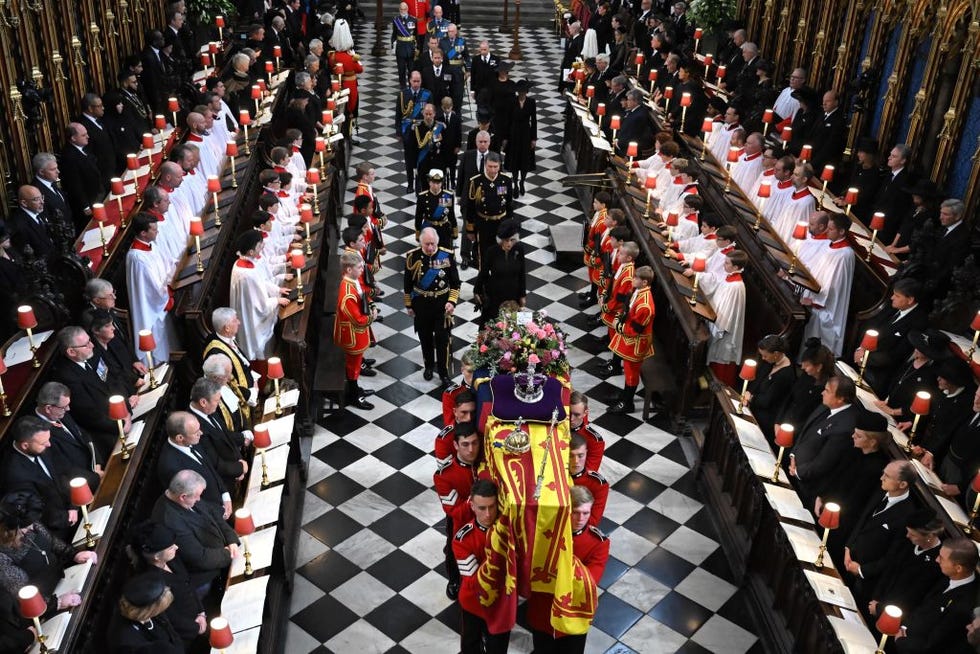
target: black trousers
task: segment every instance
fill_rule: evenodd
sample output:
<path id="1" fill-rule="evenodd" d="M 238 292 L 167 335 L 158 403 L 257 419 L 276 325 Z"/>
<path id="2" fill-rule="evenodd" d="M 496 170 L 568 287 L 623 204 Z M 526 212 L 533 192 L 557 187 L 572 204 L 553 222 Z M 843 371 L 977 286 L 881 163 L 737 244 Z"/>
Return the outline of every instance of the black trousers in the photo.
<path id="1" fill-rule="evenodd" d="M 586 634 L 581 635 L 567 636 L 557 639 L 538 631 L 532 631 L 533 643 L 533 647 L 532 654 L 584 654 L 586 641 Z"/>
<path id="2" fill-rule="evenodd" d="M 402 56 L 396 55 L 399 84 L 399 88 L 406 88 L 409 84 L 409 76 L 411 72 L 414 58 L 411 56 Z"/>
<path id="3" fill-rule="evenodd" d="M 446 323 L 445 304 L 448 300 L 448 294 L 433 298 L 426 298 L 418 297 L 413 300 L 412 307 L 415 313 L 414 324 L 419 337 L 424 362 L 426 366 L 436 365 L 439 374 L 448 373 L 450 331 Z"/>
<path id="4" fill-rule="evenodd" d="M 485 620 L 460 608 L 461 620 L 460 636 L 461 640 L 461 654 L 506 654 L 509 646 L 510 631 L 503 634 L 489 634 Z"/>
<path id="5" fill-rule="evenodd" d="M 482 267 L 488 249 L 496 243 L 496 239 L 497 233 L 501 220 L 490 221 L 477 217 L 476 219 L 477 241 L 479 256 L 479 266 Z"/>
<path id="6" fill-rule="evenodd" d="M 458 587 L 461 582 L 461 577 L 456 559 L 452 549 L 452 543 L 456 530 L 451 517 L 447 515 L 446 520 L 447 541 L 444 548 L 446 571 L 448 582 Z"/>

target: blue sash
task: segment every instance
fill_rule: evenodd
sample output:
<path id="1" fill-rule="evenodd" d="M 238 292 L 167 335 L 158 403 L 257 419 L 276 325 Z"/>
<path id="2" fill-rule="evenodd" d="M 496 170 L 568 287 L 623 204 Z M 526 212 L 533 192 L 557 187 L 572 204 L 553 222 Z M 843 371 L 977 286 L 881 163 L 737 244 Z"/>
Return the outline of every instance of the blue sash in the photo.
<path id="1" fill-rule="evenodd" d="M 402 134 L 405 134 L 412 125 L 414 121 L 420 120 L 422 110 L 424 106 L 428 101 L 431 96 L 430 92 L 426 89 L 420 89 L 419 98 L 418 102 L 414 103 L 412 107 L 411 112 L 408 116 L 402 118 L 401 125 Z"/>
<path id="2" fill-rule="evenodd" d="M 440 272 L 445 269 L 440 267 L 434 267 L 431 263 L 429 268 L 423 275 L 417 286 L 424 291 L 429 291 L 437 279 Z M 432 263 L 439 261 L 444 261 L 449 258 L 450 254 L 439 249 L 432 259 Z M 418 295 L 413 289 L 412 298 Z"/>
<path id="3" fill-rule="evenodd" d="M 406 27 L 401 17 L 402 16 L 395 16 L 394 23 L 397 29 L 401 34 L 401 35 L 406 37 L 410 36 L 414 36 L 413 32 Z"/>
<path id="4" fill-rule="evenodd" d="M 435 142 L 435 138 L 441 134 L 445 126 L 441 123 L 436 123 L 431 132 L 431 137 L 427 145 L 421 149 L 420 149 L 418 157 L 418 165 L 421 165 L 424 160 L 428 155 L 432 148 Z"/>
<path id="5" fill-rule="evenodd" d="M 451 48 L 447 54 L 447 58 L 450 60 L 457 58 L 457 52 L 456 47 L 463 39 L 457 38 L 456 42 L 452 44 Z"/>

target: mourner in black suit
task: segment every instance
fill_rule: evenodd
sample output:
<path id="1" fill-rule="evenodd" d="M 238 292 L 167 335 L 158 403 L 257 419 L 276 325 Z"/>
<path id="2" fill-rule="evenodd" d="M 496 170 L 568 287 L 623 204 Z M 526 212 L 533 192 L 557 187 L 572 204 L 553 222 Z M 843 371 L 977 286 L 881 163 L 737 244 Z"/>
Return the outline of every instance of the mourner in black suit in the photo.
<path id="1" fill-rule="evenodd" d="M 915 439 L 919 442 L 913 449 L 913 455 L 934 470 L 939 470 L 942 466 L 953 437 L 961 427 L 969 422 L 973 416 L 973 402 L 977 388 L 970 365 L 965 361 L 956 357 L 950 357 L 939 362 L 935 367 L 937 386 L 941 393 L 934 395 L 928 423 L 926 429 L 920 431 L 923 437 Z"/>
<path id="2" fill-rule="evenodd" d="M 442 108 L 438 110 L 436 120 L 445 124 L 442 147 L 449 183 L 447 187 L 451 190 L 457 186 L 457 163 L 462 146 L 462 122 L 459 107 L 454 104 L 450 106 L 444 101 Z"/>
<path id="3" fill-rule="evenodd" d="M 166 423 L 168 439 L 161 449 L 157 464 L 157 474 L 162 486 L 167 486 L 175 475 L 182 470 L 192 470 L 202 476 L 207 486 L 204 490 L 200 500 L 213 507 L 226 520 L 231 514 L 231 496 L 216 467 L 215 461 L 206 450 L 199 445 L 202 437 L 202 431 L 200 423 L 196 417 L 188 412 L 179 411 L 169 414 Z"/>
<path id="4" fill-rule="evenodd" d="M 805 506 L 812 509 L 815 498 L 821 495 L 832 471 L 840 464 L 853 445 L 852 438 L 857 415 L 855 406 L 856 392 L 853 381 L 845 377 L 832 377 L 826 382 L 822 396 L 822 403 L 797 430 L 789 465 L 789 474 L 794 480 Z"/>
<path id="5" fill-rule="evenodd" d="M 907 537 L 898 540 L 886 556 L 887 564 L 870 595 L 868 614 L 878 616 L 886 605 L 895 605 L 903 609 L 906 614 L 944 577 L 937 562 L 941 544 L 940 538 L 945 527 L 932 509 L 920 509 L 910 516 L 907 523 Z"/>
<path id="6" fill-rule="evenodd" d="M 867 330 L 874 330 L 878 333 L 877 348 L 869 353 L 863 378 L 880 397 L 886 394 L 892 378 L 905 362 L 912 351 L 912 346 L 908 339 L 909 332 L 924 330 L 928 323 L 928 312 L 919 301 L 922 296 L 922 285 L 912 278 L 903 278 L 894 284 L 891 297 L 891 310 L 883 313 L 862 326 L 859 333 L 863 337 Z M 854 355 L 854 363 L 860 367 L 866 352 L 859 346 Z"/>
<path id="7" fill-rule="evenodd" d="M 248 471 L 248 465 L 242 453 L 243 449 L 251 440 L 242 432 L 234 432 L 226 429 L 217 410 L 221 400 L 221 388 L 219 384 L 206 378 L 201 378 L 194 383 L 190 395 L 190 411 L 197 419 L 203 432 L 200 442 L 200 446 L 222 479 L 225 488 L 232 492 Z"/>
<path id="8" fill-rule="evenodd" d="M 444 55 L 440 49 L 432 53 L 432 64 L 425 66 L 421 69 L 422 79 L 422 86 L 432 92 L 432 97 L 431 101 L 437 108 L 441 107 L 442 99 L 446 97 L 452 98 L 455 107 L 460 107 L 462 103 L 463 91 L 463 79 L 462 74 L 458 68 L 449 65 L 444 62 Z"/>
<path id="9" fill-rule="evenodd" d="M 153 519 L 166 525 L 174 531 L 178 548 L 178 556 L 184 564 L 199 595 L 206 593 L 211 582 L 227 569 L 237 552 L 239 540 L 233 529 L 222 519 L 220 510 L 205 502 L 200 502 L 201 494 L 205 491 L 206 482 L 200 474 L 190 469 L 182 469 L 173 475 L 164 494 L 157 501 L 152 512 Z"/>
<path id="10" fill-rule="evenodd" d="M 890 151 L 887 158 L 887 167 L 882 174 L 872 209 L 873 212 L 881 212 L 885 214 L 885 228 L 879 231 L 878 236 L 883 243 L 891 243 L 907 214 L 911 212 L 913 207 L 911 195 L 908 191 L 914 181 L 908 167 L 911 149 L 902 143 L 893 147 Z"/>
<path id="11" fill-rule="evenodd" d="M 582 28 L 581 23 L 576 20 L 568 25 L 569 37 L 561 63 L 559 71 L 560 75 L 572 67 L 572 63 L 581 55 L 584 44 L 584 36 L 581 31 Z M 559 79 L 558 91 L 562 91 L 566 82 L 563 77 Z"/>
<path id="12" fill-rule="evenodd" d="M 63 474 L 48 452 L 51 438 L 47 423 L 34 416 L 21 417 L 14 425 L 12 441 L 4 448 L 2 478 L 4 492 L 30 491 L 43 500 L 42 523 L 58 538 L 71 542 L 78 519 L 78 510 L 71 507 L 68 483 L 63 483 Z"/>
<path id="13" fill-rule="evenodd" d="M 824 166 L 828 164 L 838 166 L 845 147 L 847 134 L 847 124 L 844 109 L 839 106 L 839 100 L 836 92 L 831 90 L 825 93 L 822 100 L 822 107 L 823 113 L 812 127 L 808 142 L 812 147 L 812 157 L 810 161 L 814 171 L 822 171 Z"/>
<path id="14" fill-rule="evenodd" d="M 479 52 L 472 57 L 470 70 L 471 78 L 470 80 L 471 90 L 478 105 L 481 104 L 481 95 L 484 90 L 488 88 L 490 83 L 497 75 L 496 69 L 499 62 L 499 58 L 490 52 L 489 43 L 483 40 L 479 45 Z"/>
<path id="15" fill-rule="evenodd" d="M 921 332 L 914 331 L 909 333 L 908 340 L 913 348 L 911 357 L 903 364 L 892 378 L 887 391 L 887 399 L 874 401 L 879 409 L 899 422 L 911 422 L 914 418 L 910 408 L 917 392 L 922 391 L 933 393 L 939 393 L 936 378 L 937 363 L 941 360 L 952 356 L 949 346 L 950 338 L 944 333 L 931 328 Z M 928 416 L 923 416 L 924 423 L 920 420 L 920 427 L 924 429 L 928 422 Z"/>
<path id="16" fill-rule="evenodd" d="M 948 199 L 940 205 L 939 217 L 940 227 L 935 241 L 930 244 L 932 248 L 931 255 L 926 260 L 928 266 L 927 283 L 930 291 L 937 300 L 944 296 L 949 287 L 954 270 L 963 264 L 970 252 L 971 242 L 971 227 L 965 219 L 966 208 L 964 203 L 957 199 Z"/>
<path id="17" fill-rule="evenodd" d="M 170 87 L 170 83 L 164 63 L 162 50 L 165 44 L 162 32 L 154 30 L 147 34 L 147 44 L 141 55 L 141 61 L 144 68 L 140 79 L 148 101 L 154 113 L 163 114 L 167 108 L 167 94 Z"/>
<path id="18" fill-rule="evenodd" d="M 70 326 L 62 329 L 57 336 L 61 355 L 54 365 L 51 377 L 71 389 L 73 417 L 90 435 L 102 460 L 108 460 L 118 436 L 118 428 L 116 422 L 108 417 L 109 397 L 115 394 L 108 383 L 108 366 L 93 356 L 94 345 L 89 335 L 80 327 Z M 124 431 L 128 433 L 131 428 L 131 420 L 128 415 L 123 422 Z"/>
<path id="19" fill-rule="evenodd" d="M 636 142 L 638 146 L 638 152 L 642 153 L 653 146 L 653 135 L 652 122 L 648 112 L 642 104 L 643 100 L 642 93 L 638 90 L 634 89 L 627 92 L 626 97 L 626 111 L 621 120 L 621 126 L 616 144 L 616 151 L 621 155 L 625 156 L 630 142 Z"/>
<path id="20" fill-rule="evenodd" d="M 887 554 L 897 541 L 905 537 L 908 519 L 917 508 L 910 496 L 910 488 L 919 476 L 910 462 L 895 460 L 888 464 L 881 476 L 881 489 L 885 494 L 876 494 L 867 502 L 855 527 L 847 541 L 843 563 L 846 570 L 858 580 L 855 589 L 864 601 L 888 563 Z"/>
<path id="21" fill-rule="evenodd" d="M 471 205 L 468 201 L 469 180 L 483 173 L 483 165 L 486 155 L 491 152 L 491 139 L 489 133 L 481 130 L 475 137 L 475 147 L 465 151 L 460 159 L 459 176 L 460 183 L 456 186 L 457 204 L 461 209 L 464 220 L 461 233 L 467 233 L 465 226 L 465 221 L 476 221 L 476 216 L 469 216 L 468 212 Z M 461 268 L 465 270 L 471 265 L 472 242 L 464 236 L 461 240 Z"/>
<path id="22" fill-rule="evenodd" d="M 53 154 L 44 152 L 34 156 L 32 160 L 35 175 L 31 182 L 33 186 L 40 190 L 44 198 L 44 208 L 46 218 L 55 224 L 59 223 L 75 227 L 76 231 L 81 229 L 89 218 L 83 215 L 76 215 L 67 191 L 60 182 L 62 174 L 57 158 Z M 98 186 L 101 188 L 101 179 Z"/>
<path id="23" fill-rule="evenodd" d="M 105 111 L 102 98 L 93 93 L 86 93 L 82 99 L 82 113 L 78 118 L 77 122 L 85 126 L 89 135 L 88 151 L 95 156 L 104 188 L 108 188 L 109 180 L 121 169 L 119 155 L 125 153 L 118 153 L 109 132 L 101 122 Z"/>
<path id="24" fill-rule="evenodd" d="M 79 123 L 70 123 L 69 128 L 70 142 L 61 154 L 61 185 L 64 191 L 64 196 L 70 208 L 70 216 L 74 217 L 75 232 L 80 233 L 85 227 L 91 214 L 91 205 L 102 201 L 107 191 L 96 158 L 86 150 L 89 138 L 87 128 Z M 46 206 L 50 211 L 52 198 L 46 194 Z M 51 195 L 61 194 L 54 189 Z"/>
<path id="25" fill-rule="evenodd" d="M 948 495 L 959 496 L 965 494 L 980 464 L 980 389 L 973 394 L 972 414 L 968 420 L 953 431 L 945 456 L 937 469 L 937 473 L 944 483 L 943 489 Z"/>
<path id="26" fill-rule="evenodd" d="M 155 654 L 184 654 L 186 649 L 178 634 L 169 621 L 165 612 L 174 600 L 173 596 L 165 594 L 168 587 L 158 575 L 143 574 L 129 580 L 123 588 L 122 595 L 124 600 L 117 603 L 118 608 L 114 610 L 105 638 L 108 652 L 116 653 L 151 652 Z"/>
<path id="27" fill-rule="evenodd" d="M 110 313 L 104 310 L 99 309 L 87 311 L 83 314 L 83 323 L 93 340 L 94 358 L 107 366 L 108 372 L 107 382 L 114 393 L 129 396 L 136 394 L 143 385 L 142 372 L 144 368 L 133 354 L 132 341 L 128 341 L 125 333 L 118 330 L 116 321 Z"/>
<path id="28" fill-rule="evenodd" d="M 28 247 L 32 252 L 30 259 L 45 259 L 56 253 L 56 246 L 51 233 L 48 218 L 44 212 L 44 198 L 41 192 L 35 186 L 25 185 L 18 190 L 18 207 L 11 212 L 8 224 L 14 249 L 20 257 L 26 257 Z"/>
<path id="29" fill-rule="evenodd" d="M 39 389 L 35 410 L 37 417 L 45 422 L 49 429 L 51 446 L 47 454 L 51 457 L 62 474 L 62 483 L 67 484 L 72 478 L 81 477 L 86 479 L 92 492 L 97 490 L 103 474 L 102 462 L 91 439 L 77 423 L 70 414 L 71 393 L 68 387 L 58 382 L 47 382 Z"/>
<path id="30" fill-rule="evenodd" d="M 895 639 L 894 647 L 897 654 L 964 654 L 976 652 L 966 640 L 966 626 L 972 620 L 978 587 L 975 571 L 978 561 L 978 553 L 973 541 L 960 537 L 943 542 L 937 562 L 945 578 L 938 582 L 914 609 L 905 613 L 903 621 L 902 635 Z"/>

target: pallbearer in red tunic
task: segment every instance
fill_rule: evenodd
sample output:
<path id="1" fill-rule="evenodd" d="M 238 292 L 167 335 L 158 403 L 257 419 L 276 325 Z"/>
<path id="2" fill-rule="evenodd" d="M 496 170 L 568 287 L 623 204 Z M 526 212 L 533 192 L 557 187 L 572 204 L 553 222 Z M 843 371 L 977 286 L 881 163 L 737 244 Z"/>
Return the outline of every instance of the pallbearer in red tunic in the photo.
<path id="1" fill-rule="evenodd" d="M 333 35 L 330 40 L 330 44 L 335 50 L 329 55 L 330 75 L 336 75 L 335 67 L 339 64 L 342 66 L 341 81 L 342 88 L 349 89 L 350 93 L 347 104 L 347 112 L 353 119 L 357 119 L 358 99 L 358 92 L 357 75 L 363 72 L 364 68 L 360 62 L 360 56 L 354 52 L 354 45 L 349 26 L 346 20 L 340 19 L 335 22 Z"/>
<path id="2" fill-rule="evenodd" d="M 450 419 L 446 421 L 445 426 L 436 436 L 433 452 L 436 459 L 441 463 L 451 461 L 456 451 L 455 440 L 455 426 L 460 423 L 469 423 L 473 421 L 476 408 L 476 396 L 467 388 L 465 388 L 454 396 L 454 403 L 450 415 Z"/>
<path id="3" fill-rule="evenodd" d="M 362 290 L 359 282 L 364 264 L 360 256 L 355 253 L 345 252 L 339 257 L 343 276 L 340 284 L 333 336 L 335 344 L 345 352 L 345 368 L 347 383 L 347 403 L 361 409 L 370 410 L 374 407 L 365 400 L 365 395 L 359 388 L 358 384 L 363 356 L 371 341 L 370 325 L 377 315 L 377 308 L 369 308 L 369 300 Z"/>
<path id="4" fill-rule="evenodd" d="M 629 303 L 629 311 L 621 314 L 621 318 L 616 324 L 616 331 L 611 340 L 609 347 L 612 352 L 623 360 L 625 379 L 625 387 L 619 402 L 610 408 L 611 413 L 629 413 L 634 411 L 633 397 L 639 384 L 640 368 L 643 360 L 654 354 L 652 330 L 655 313 L 655 307 L 650 287 L 654 276 L 652 268 L 644 265 L 635 271 L 633 281 L 634 292 Z"/>
<path id="5" fill-rule="evenodd" d="M 571 432 L 580 436 L 585 440 L 587 448 L 586 461 L 585 465 L 587 469 L 598 471 L 602 462 L 605 446 L 604 438 L 588 423 L 588 398 L 579 391 L 572 391 L 569 404 L 569 415 Z"/>
<path id="6" fill-rule="evenodd" d="M 572 509 L 571 521 L 574 556 L 587 568 L 591 584 L 597 585 L 602 576 L 609 557 L 610 541 L 597 527 L 591 525 L 590 520 L 594 499 L 590 491 L 585 486 L 575 486 L 570 490 Z M 571 635 L 555 630 L 550 621 L 550 613 L 553 597 L 546 593 L 532 593 L 527 606 L 527 618 L 532 630 L 534 653 L 539 654 L 576 654 L 584 652 L 587 634 Z"/>
<path id="7" fill-rule="evenodd" d="M 595 500 L 590 519 L 588 523 L 597 526 L 601 521 L 607 501 L 609 492 L 609 485 L 606 479 L 598 472 L 586 467 L 587 453 L 587 444 L 584 438 L 577 434 L 571 434 L 569 448 L 569 459 L 568 470 L 575 486 L 582 486 L 587 487 Z"/>
<path id="8" fill-rule="evenodd" d="M 460 633 L 461 641 L 460 654 L 505 654 L 508 648 L 510 633 L 490 634 L 487 629 L 485 608 L 480 603 L 481 588 L 476 574 L 485 559 L 490 536 L 498 516 L 497 486 L 491 481 L 481 478 L 473 484 L 469 504 L 475 517 L 457 531 L 453 540 L 452 548 L 462 579 L 459 595 L 461 619 Z"/>

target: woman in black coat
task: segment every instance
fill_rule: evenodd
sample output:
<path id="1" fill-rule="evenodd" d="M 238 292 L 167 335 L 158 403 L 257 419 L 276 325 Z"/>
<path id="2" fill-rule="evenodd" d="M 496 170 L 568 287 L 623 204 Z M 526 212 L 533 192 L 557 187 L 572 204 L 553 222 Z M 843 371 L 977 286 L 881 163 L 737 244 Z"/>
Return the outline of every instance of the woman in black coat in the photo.
<path id="1" fill-rule="evenodd" d="M 307 112 L 307 107 L 309 103 L 309 96 L 295 96 L 288 104 L 285 115 L 286 129 L 298 129 L 302 134 L 301 153 L 307 165 L 312 161 L 317 133 L 315 124 Z"/>
<path id="2" fill-rule="evenodd" d="M 180 559 L 176 557 L 177 547 L 173 530 L 164 524 L 148 521 L 138 526 L 128 552 L 136 570 L 147 579 L 157 579 L 169 588 L 173 596 L 174 600 L 164 612 L 165 617 L 182 641 L 189 646 L 207 630 L 206 615 L 202 604 L 191 584 L 186 568 Z"/>
<path id="3" fill-rule="evenodd" d="M 516 193 L 518 196 L 525 193 L 525 180 L 528 172 L 536 170 L 535 154 L 537 135 L 536 100 L 527 96 L 529 85 L 527 80 L 521 79 L 516 84 L 517 99 L 512 108 L 508 144 L 506 153 L 505 168 L 514 177 Z"/>
<path id="4" fill-rule="evenodd" d="M 801 429 L 809 415 L 821 404 L 823 391 L 826 381 L 835 374 L 835 359 L 833 353 L 816 338 L 809 338 L 805 343 L 800 366 L 803 374 L 799 375 L 791 388 L 785 407 L 780 413 L 777 422 L 790 424 Z"/>
<path id="5" fill-rule="evenodd" d="M 778 335 L 770 334 L 761 339 L 758 344 L 759 355 L 762 362 L 759 366 L 756 378 L 750 385 L 746 394 L 749 407 L 760 428 L 770 442 L 774 442 L 776 420 L 781 414 L 790 392 L 796 380 L 796 371 L 787 354 L 788 346 L 786 339 Z"/>
<path id="6" fill-rule="evenodd" d="M 485 263 L 481 268 L 474 286 L 474 291 L 482 305 L 482 314 L 478 322 L 480 329 L 488 321 L 496 318 L 502 303 L 508 301 L 515 301 L 523 308 L 526 297 L 526 267 L 523 248 L 518 239 L 518 223 L 513 220 L 506 220 L 499 226 L 497 239 L 498 243 L 488 249 Z"/>
<path id="7" fill-rule="evenodd" d="M 109 654 L 185 654 L 186 648 L 164 614 L 174 601 L 171 589 L 156 575 L 140 575 L 129 580 L 124 587 L 117 611 L 111 620 L 107 636 Z"/>

